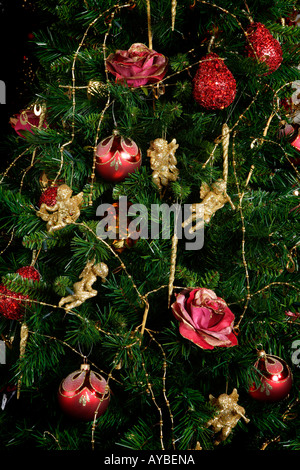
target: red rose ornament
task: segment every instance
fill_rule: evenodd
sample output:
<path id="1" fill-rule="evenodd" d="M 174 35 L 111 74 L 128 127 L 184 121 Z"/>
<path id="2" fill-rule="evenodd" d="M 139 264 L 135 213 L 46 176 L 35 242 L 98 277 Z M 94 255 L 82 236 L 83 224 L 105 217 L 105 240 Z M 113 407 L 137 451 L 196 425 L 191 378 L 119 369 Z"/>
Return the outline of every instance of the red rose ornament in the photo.
<path id="1" fill-rule="evenodd" d="M 126 82 L 129 87 L 137 87 L 144 86 L 149 83 L 155 83 L 161 80 L 165 75 L 167 70 L 168 60 L 164 55 L 157 52 L 140 43 L 135 43 L 127 50 L 118 50 L 107 57 L 106 64 L 106 69 L 116 77 L 116 82 Z"/>
<path id="2" fill-rule="evenodd" d="M 175 318 L 180 322 L 179 329 L 181 335 L 203 349 L 213 349 L 216 347 L 230 347 L 238 345 L 237 338 L 233 332 L 234 315 L 228 307 L 225 301 L 217 296 L 212 290 L 204 288 L 198 288 L 194 289 L 187 289 L 176 295 L 176 300 L 171 307 Z"/>

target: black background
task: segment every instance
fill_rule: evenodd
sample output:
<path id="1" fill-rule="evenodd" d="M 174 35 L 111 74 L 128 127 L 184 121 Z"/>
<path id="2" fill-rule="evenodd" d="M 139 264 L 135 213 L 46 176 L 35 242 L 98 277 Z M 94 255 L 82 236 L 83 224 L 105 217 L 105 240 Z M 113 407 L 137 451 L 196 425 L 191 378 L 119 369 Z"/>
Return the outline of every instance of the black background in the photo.
<path id="1" fill-rule="evenodd" d="M 32 34 L 45 25 L 45 18 L 42 12 L 37 9 L 34 1 L 26 0 L 0 0 L 0 80 L 4 81 L 6 86 L 6 104 L 0 104 L 0 172 L 4 168 L 9 158 L 5 153 L 2 145 L 8 135 L 14 132 L 9 122 L 10 117 L 25 108 L 27 104 L 33 96 L 32 78 L 28 79 L 29 69 L 36 70 L 37 66 L 37 62 L 34 55 L 35 46 L 32 40 Z"/>

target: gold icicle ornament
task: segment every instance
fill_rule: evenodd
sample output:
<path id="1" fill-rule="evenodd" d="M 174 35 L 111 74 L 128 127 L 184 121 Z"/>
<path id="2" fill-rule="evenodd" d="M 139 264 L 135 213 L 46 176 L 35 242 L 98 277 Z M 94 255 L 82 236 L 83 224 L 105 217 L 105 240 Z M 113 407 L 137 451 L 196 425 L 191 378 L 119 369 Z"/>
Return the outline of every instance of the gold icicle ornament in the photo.
<path id="1" fill-rule="evenodd" d="M 173 289 L 175 277 L 176 265 L 177 252 L 178 244 L 178 238 L 175 232 L 172 238 L 171 256 L 170 265 L 170 271 L 168 287 L 168 308 L 170 308 L 171 302 L 171 297 L 173 293 Z"/>
<path id="2" fill-rule="evenodd" d="M 176 12 L 177 4 L 177 0 L 171 0 L 171 17 L 172 21 L 171 26 L 172 31 L 174 31 L 175 25 Z"/>
<path id="3" fill-rule="evenodd" d="M 56 231 L 72 223 L 76 222 L 80 215 L 80 210 L 83 200 L 83 192 L 80 192 L 77 196 L 72 196 L 73 191 L 67 184 L 58 185 L 56 200 L 56 204 L 53 206 L 48 206 L 44 203 L 41 204 L 40 208 L 35 214 L 47 223 L 46 228 L 49 233 Z"/>
<path id="4" fill-rule="evenodd" d="M 234 211 L 235 207 L 227 193 L 228 163 L 230 132 L 228 125 L 225 123 L 222 127 L 223 164 L 223 177 L 214 182 L 211 186 L 204 182 L 200 188 L 200 197 L 203 201 L 199 203 L 193 203 L 191 206 L 191 215 L 182 223 L 182 227 L 184 228 L 190 225 L 188 232 L 191 234 L 200 229 L 204 228 L 204 223 L 209 223 L 216 211 L 223 207 L 228 201 Z M 172 240 L 171 259 L 171 266 L 169 279 L 168 302 L 168 308 L 170 305 L 170 301 L 173 290 L 173 286 L 175 275 L 178 238 L 174 235 Z M 195 221 L 196 223 L 192 225 Z"/>
<path id="5" fill-rule="evenodd" d="M 29 332 L 27 324 L 24 321 L 21 326 L 20 337 L 20 354 L 19 358 L 21 359 L 23 358 L 25 354 L 26 346 L 28 338 L 28 332 Z M 19 399 L 21 390 L 22 378 L 22 374 L 21 374 L 18 380 L 17 389 L 17 399 Z"/>
<path id="6" fill-rule="evenodd" d="M 169 144 L 164 138 L 158 138 L 150 143 L 150 147 L 147 151 L 147 156 L 150 157 L 150 166 L 153 171 L 152 176 L 154 182 L 160 191 L 164 188 L 163 187 L 168 185 L 170 181 L 176 181 L 179 175 L 179 171 L 176 167 L 177 161 L 175 155 L 176 150 L 180 146 L 176 143 L 176 139 L 173 139 Z"/>
<path id="7" fill-rule="evenodd" d="M 213 444 L 218 445 L 228 437 L 240 419 L 242 417 L 247 424 L 250 420 L 245 417 L 245 409 L 237 404 L 239 396 L 237 392 L 237 389 L 233 389 L 232 393 L 229 395 L 225 393 L 216 398 L 212 395 L 209 395 L 209 400 L 212 405 L 216 408 L 216 416 L 207 422 L 207 427 L 212 426 L 213 432 L 218 435 Z"/>
<path id="8" fill-rule="evenodd" d="M 230 132 L 227 124 L 224 124 L 222 128 L 223 161 L 223 178 L 220 178 L 210 186 L 207 183 L 203 182 L 200 188 L 200 198 L 203 202 L 192 204 L 191 212 L 191 216 L 183 222 L 182 227 L 185 227 L 196 220 L 197 222 L 195 226 L 191 226 L 188 233 L 192 233 L 204 226 L 204 222 L 209 223 L 214 214 L 225 205 L 228 201 L 234 211 L 235 207 L 227 193 L 228 163 L 228 156 Z"/>
<path id="9" fill-rule="evenodd" d="M 83 303 L 88 299 L 96 296 L 99 293 L 91 287 L 97 279 L 99 275 L 104 283 L 109 271 L 108 267 L 105 263 L 101 262 L 95 265 L 95 259 L 91 260 L 93 261 L 88 261 L 85 267 L 81 273 L 79 277 L 80 281 L 74 283 L 73 288 L 74 294 L 68 296 L 61 299 L 58 306 L 63 308 L 67 311 L 77 307 Z"/>

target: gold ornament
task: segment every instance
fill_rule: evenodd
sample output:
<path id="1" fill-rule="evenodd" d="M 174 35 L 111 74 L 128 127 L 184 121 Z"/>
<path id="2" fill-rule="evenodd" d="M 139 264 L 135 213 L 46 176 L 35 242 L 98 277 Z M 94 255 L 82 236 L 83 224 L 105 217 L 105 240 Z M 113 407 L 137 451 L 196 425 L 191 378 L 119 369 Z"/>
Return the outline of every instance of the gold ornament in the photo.
<path id="1" fill-rule="evenodd" d="M 216 407 L 217 415 L 213 418 L 207 422 L 207 427 L 212 426 L 214 433 L 219 433 L 213 444 L 218 445 L 227 438 L 240 419 L 242 417 L 247 424 L 250 420 L 245 417 L 245 409 L 237 404 L 239 396 L 236 389 L 234 389 L 230 396 L 225 393 L 216 398 L 209 394 L 209 400 L 212 405 Z"/>
<path id="2" fill-rule="evenodd" d="M 150 164 L 152 171 L 153 169 L 152 177 L 159 190 L 161 191 L 163 187 L 168 185 L 170 181 L 176 181 L 179 175 L 179 171 L 176 167 L 177 161 L 175 155 L 176 149 L 180 146 L 176 143 L 176 139 L 173 139 L 169 144 L 164 138 L 158 138 L 150 143 L 150 147 L 147 151 L 147 156 L 150 157 Z"/>
<path id="3" fill-rule="evenodd" d="M 90 80 L 88 84 L 87 91 L 87 95 L 88 99 L 91 99 L 91 97 L 97 95 L 95 94 L 100 94 L 101 97 L 105 96 L 108 93 L 107 88 L 105 84 L 99 81 L 94 80 Z"/>
<path id="4" fill-rule="evenodd" d="M 202 199 L 202 203 L 196 203 L 192 204 L 191 212 L 191 216 L 183 222 L 182 227 L 185 227 L 196 220 L 199 220 L 197 224 L 189 229 L 189 233 L 193 233 L 204 226 L 204 222 L 209 223 L 213 215 L 228 202 L 229 202 L 233 210 L 235 210 L 235 206 L 232 202 L 230 197 L 227 193 L 228 163 L 228 156 L 230 131 L 226 123 L 222 127 L 223 162 L 223 177 L 214 182 L 211 186 L 204 182 L 200 188 L 200 199 Z"/>
<path id="5" fill-rule="evenodd" d="M 82 192 L 75 196 L 72 196 L 72 190 L 67 184 L 63 184 L 58 187 L 57 191 L 56 204 L 53 206 L 48 206 L 44 203 L 41 204 L 40 209 L 36 213 L 37 216 L 42 218 L 42 220 L 47 221 L 46 227 L 48 232 L 53 232 L 58 230 L 66 226 L 66 225 L 74 223 L 80 215 L 80 208 L 82 204 L 83 198 L 83 192 Z"/>
<path id="6" fill-rule="evenodd" d="M 50 187 L 54 181 L 53 179 L 49 179 L 45 171 L 43 171 L 40 175 L 39 179 L 39 183 L 42 191 L 44 191 Z M 63 179 L 59 179 L 58 182 L 60 184 L 64 184 L 64 180 Z"/>
<path id="7" fill-rule="evenodd" d="M 203 201 L 200 203 L 193 203 L 191 206 L 191 213 L 190 217 L 183 222 L 182 227 L 186 227 L 187 226 L 196 220 L 198 221 L 196 225 L 189 227 L 189 234 L 193 233 L 198 230 L 204 226 L 204 222 L 209 223 L 212 217 L 216 211 L 224 206 L 226 202 L 229 202 L 232 208 L 235 209 L 235 207 L 232 202 L 226 191 L 226 184 L 223 179 L 219 179 L 211 185 L 211 189 L 206 183 L 202 183 L 200 190 L 200 197 Z"/>
<path id="8" fill-rule="evenodd" d="M 108 274 L 108 268 L 106 264 L 102 262 L 95 264 L 95 259 L 91 261 L 88 261 L 85 267 L 81 273 L 79 277 L 80 281 L 74 283 L 73 288 L 74 294 L 68 296 L 61 299 L 58 306 L 63 308 L 68 311 L 80 305 L 88 299 L 95 296 L 99 293 L 92 288 L 92 284 L 97 280 L 97 276 L 101 276 L 103 283 Z"/>
<path id="9" fill-rule="evenodd" d="M 174 234 L 172 238 L 171 256 L 170 265 L 170 271 L 168 287 L 168 308 L 170 308 L 171 302 L 171 298 L 173 291 L 173 287 L 175 278 L 176 266 L 177 251 L 178 245 L 178 238 L 176 234 Z"/>
<path id="10" fill-rule="evenodd" d="M 24 322 L 21 327 L 20 336 L 20 359 L 24 358 L 26 346 L 28 338 L 28 334 L 29 332 L 27 324 Z M 22 379 L 22 375 L 19 376 L 17 387 L 17 399 L 19 399 L 21 390 Z"/>
<path id="11" fill-rule="evenodd" d="M 150 0 L 146 0 L 147 6 L 147 17 L 148 31 L 148 35 L 149 49 L 152 49 L 152 37 L 151 20 L 151 7 Z"/>
<path id="12" fill-rule="evenodd" d="M 203 450 L 199 441 L 197 441 L 195 448 L 190 448 L 187 450 Z"/>
<path id="13" fill-rule="evenodd" d="M 176 10 L 177 4 L 177 0 L 172 0 L 171 3 L 171 11 L 172 23 L 171 28 L 173 32 L 175 27 Z"/>

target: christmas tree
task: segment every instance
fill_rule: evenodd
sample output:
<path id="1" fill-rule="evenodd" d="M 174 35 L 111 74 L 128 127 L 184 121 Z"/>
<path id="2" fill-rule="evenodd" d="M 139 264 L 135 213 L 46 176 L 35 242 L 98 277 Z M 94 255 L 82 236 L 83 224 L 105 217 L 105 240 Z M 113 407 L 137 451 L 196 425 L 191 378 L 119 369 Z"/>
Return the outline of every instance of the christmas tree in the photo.
<path id="1" fill-rule="evenodd" d="M 122 2 L 94 0 L 38 0 L 34 6 L 43 21 L 34 28 L 32 39 L 36 66 L 24 106 L 13 111 L 8 136 L 2 139 L 7 161 L 1 175 L 0 201 L 1 205 L 0 366 L 1 411 L 0 416 L 1 450 L 19 448 L 51 450 L 179 451 L 228 449 L 261 450 L 300 450 L 299 409 L 299 197 L 298 89 L 300 54 L 297 0 L 220 1 L 198 0 L 131 0 Z"/>

